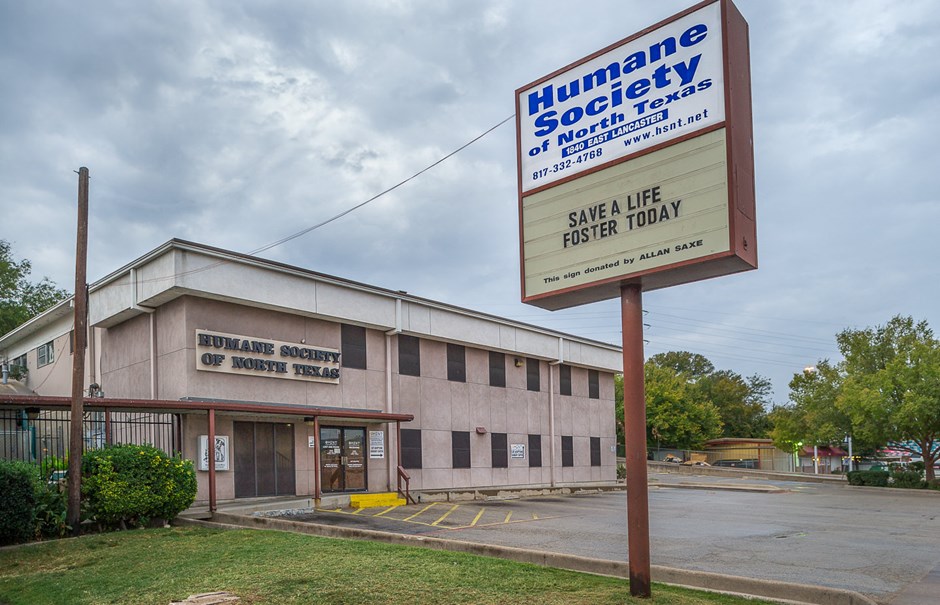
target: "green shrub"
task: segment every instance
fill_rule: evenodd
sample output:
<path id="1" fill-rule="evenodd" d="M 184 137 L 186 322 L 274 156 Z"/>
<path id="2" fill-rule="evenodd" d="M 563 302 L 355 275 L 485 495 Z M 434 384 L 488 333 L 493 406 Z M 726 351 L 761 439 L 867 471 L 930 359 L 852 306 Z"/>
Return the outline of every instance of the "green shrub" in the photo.
<path id="1" fill-rule="evenodd" d="M 617 479 L 620 480 L 625 480 L 626 476 L 626 471 L 625 464 L 618 464 L 617 467 Z"/>
<path id="2" fill-rule="evenodd" d="M 157 519 L 170 520 L 191 505 L 195 498 L 197 487 L 192 461 L 169 456 L 160 450 L 148 445 L 117 445 L 86 453 L 83 459 L 82 494 L 94 519 L 107 526 L 142 527 Z"/>
<path id="3" fill-rule="evenodd" d="M 846 473 L 846 475 L 850 485 L 861 486 L 887 487 L 890 473 L 883 471 L 868 470 L 870 471 L 853 471 Z"/>
<path id="4" fill-rule="evenodd" d="M 58 538 L 63 537 L 72 529 L 67 523 L 67 495 L 63 490 L 63 486 L 58 483 L 49 484 L 46 480 L 38 480 L 35 487 L 35 524 L 34 537 L 38 539 L 45 538 Z"/>
<path id="5" fill-rule="evenodd" d="M 913 471 L 919 472 L 921 473 L 925 471 L 925 465 L 924 461 L 916 461 L 908 464 L 908 470 Z"/>
<path id="6" fill-rule="evenodd" d="M 920 489 L 925 487 L 926 483 L 920 472 L 914 471 L 895 470 L 891 474 L 891 486 L 898 488 Z"/>
<path id="7" fill-rule="evenodd" d="M 35 488 L 38 478 L 35 466 L 25 462 L 0 460 L 0 545 L 12 544 L 29 540 L 33 536 L 35 516 Z"/>

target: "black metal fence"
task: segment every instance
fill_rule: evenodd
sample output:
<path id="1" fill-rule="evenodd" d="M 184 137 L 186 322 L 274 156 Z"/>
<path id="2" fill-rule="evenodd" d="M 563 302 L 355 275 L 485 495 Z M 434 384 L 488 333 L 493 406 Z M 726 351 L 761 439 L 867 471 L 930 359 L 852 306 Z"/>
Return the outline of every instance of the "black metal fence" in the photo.
<path id="1" fill-rule="evenodd" d="M 70 411 L 21 409 L 0 411 L 0 459 L 19 460 L 44 464 L 64 461 L 70 449 Z M 86 411 L 83 415 L 83 451 L 101 448 L 109 444 L 150 444 L 172 455 L 181 451 L 179 414 L 141 412 Z"/>

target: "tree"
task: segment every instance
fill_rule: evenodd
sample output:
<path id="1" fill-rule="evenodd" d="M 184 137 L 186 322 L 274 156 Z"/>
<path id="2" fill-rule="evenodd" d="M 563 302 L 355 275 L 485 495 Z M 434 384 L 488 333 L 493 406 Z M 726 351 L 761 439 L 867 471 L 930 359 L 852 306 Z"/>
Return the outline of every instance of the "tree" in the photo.
<path id="1" fill-rule="evenodd" d="M 769 429 L 766 407 L 770 400 L 771 384 L 767 378 L 757 375 L 746 378 L 730 370 L 716 370 L 713 364 L 704 356 L 684 351 L 672 351 L 651 356 L 649 362 L 659 367 L 668 368 L 687 381 L 689 397 L 694 400 L 711 402 L 718 410 L 723 427 L 722 433 L 717 436 L 752 438 L 762 438 L 767 436 Z"/>
<path id="2" fill-rule="evenodd" d="M 645 383 L 647 414 L 647 442 L 684 449 L 701 449 L 706 441 L 721 436 L 722 424 L 718 408 L 708 401 L 699 399 L 684 374 L 677 372 L 672 367 L 662 367 L 649 360 L 645 366 Z"/>
<path id="3" fill-rule="evenodd" d="M 13 258 L 11 245 L 6 240 L 0 240 L 0 335 L 6 334 L 36 315 L 68 297 L 69 293 L 45 277 L 38 283 L 31 283 L 28 279 L 31 272 L 31 262 L 25 259 L 18 262 Z"/>
<path id="4" fill-rule="evenodd" d="M 715 370 L 714 366 L 708 359 L 701 355 L 685 351 L 669 351 L 671 352 L 661 353 L 651 356 L 648 361 L 660 367 L 671 368 L 677 373 L 685 374 L 693 382 L 704 376 L 712 374 Z"/>
<path id="5" fill-rule="evenodd" d="M 773 409 L 771 419 L 773 426 L 771 436 L 778 447 L 787 451 L 795 451 L 797 445 L 804 442 L 810 445 L 841 444 L 846 436 L 854 432 L 851 420 L 837 405 L 842 379 L 838 368 L 826 360 L 822 360 L 814 368 L 795 374 L 789 385 L 790 391 L 790 404 Z"/>
<path id="6" fill-rule="evenodd" d="M 845 360 L 841 365 L 843 382 L 837 405 L 852 421 L 854 434 L 923 457 L 928 482 L 935 479 L 934 465 L 940 457 L 940 344 L 925 320 L 915 323 L 912 317 L 895 316 L 886 325 L 862 330 L 845 330 L 837 336 L 837 342 Z"/>

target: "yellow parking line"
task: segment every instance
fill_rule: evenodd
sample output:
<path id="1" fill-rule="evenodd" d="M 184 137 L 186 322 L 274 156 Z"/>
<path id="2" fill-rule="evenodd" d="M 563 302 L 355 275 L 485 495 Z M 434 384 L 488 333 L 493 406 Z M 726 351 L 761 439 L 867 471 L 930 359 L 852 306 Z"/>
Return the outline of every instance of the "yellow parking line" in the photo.
<path id="1" fill-rule="evenodd" d="M 506 517 L 503 523 L 509 523 L 513 513 L 510 511 L 506 516 Z"/>
<path id="2" fill-rule="evenodd" d="M 382 516 L 398 507 L 396 506 L 392 506 L 375 515 L 373 516 L 377 517 Z"/>
<path id="3" fill-rule="evenodd" d="M 532 519 L 534 520 L 538 520 L 539 518 L 534 512 L 532 515 Z"/>
<path id="4" fill-rule="evenodd" d="M 430 525 L 432 526 L 436 526 L 449 516 L 452 513 L 459 508 L 459 505 L 453 505 L 451 509 Z"/>
<path id="5" fill-rule="evenodd" d="M 414 518 L 420 515 L 431 508 L 435 506 L 436 503 L 431 502 L 428 506 L 427 506 L 420 511 L 402 520 L 405 521 L 409 521 Z"/>
<path id="6" fill-rule="evenodd" d="M 477 515 L 475 516 L 470 525 L 470 527 L 476 526 L 477 523 L 483 515 L 485 509 L 481 508 Z"/>
<path id="7" fill-rule="evenodd" d="M 359 508 L 352 513 L 350 514 L 357 515 L 365 510 L 365 508 Z"/>

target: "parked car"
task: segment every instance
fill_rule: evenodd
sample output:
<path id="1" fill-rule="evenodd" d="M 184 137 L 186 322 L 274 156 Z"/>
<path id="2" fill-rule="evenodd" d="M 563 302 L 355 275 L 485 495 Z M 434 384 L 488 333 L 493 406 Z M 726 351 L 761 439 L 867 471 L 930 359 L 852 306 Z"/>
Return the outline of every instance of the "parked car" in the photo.
<path id="1" fill-rule="evenodd" d="M 722 467 L 754 469 L 759 468 L 758 459 L 721 459 L 713 462 L 711 466 Z"/>

